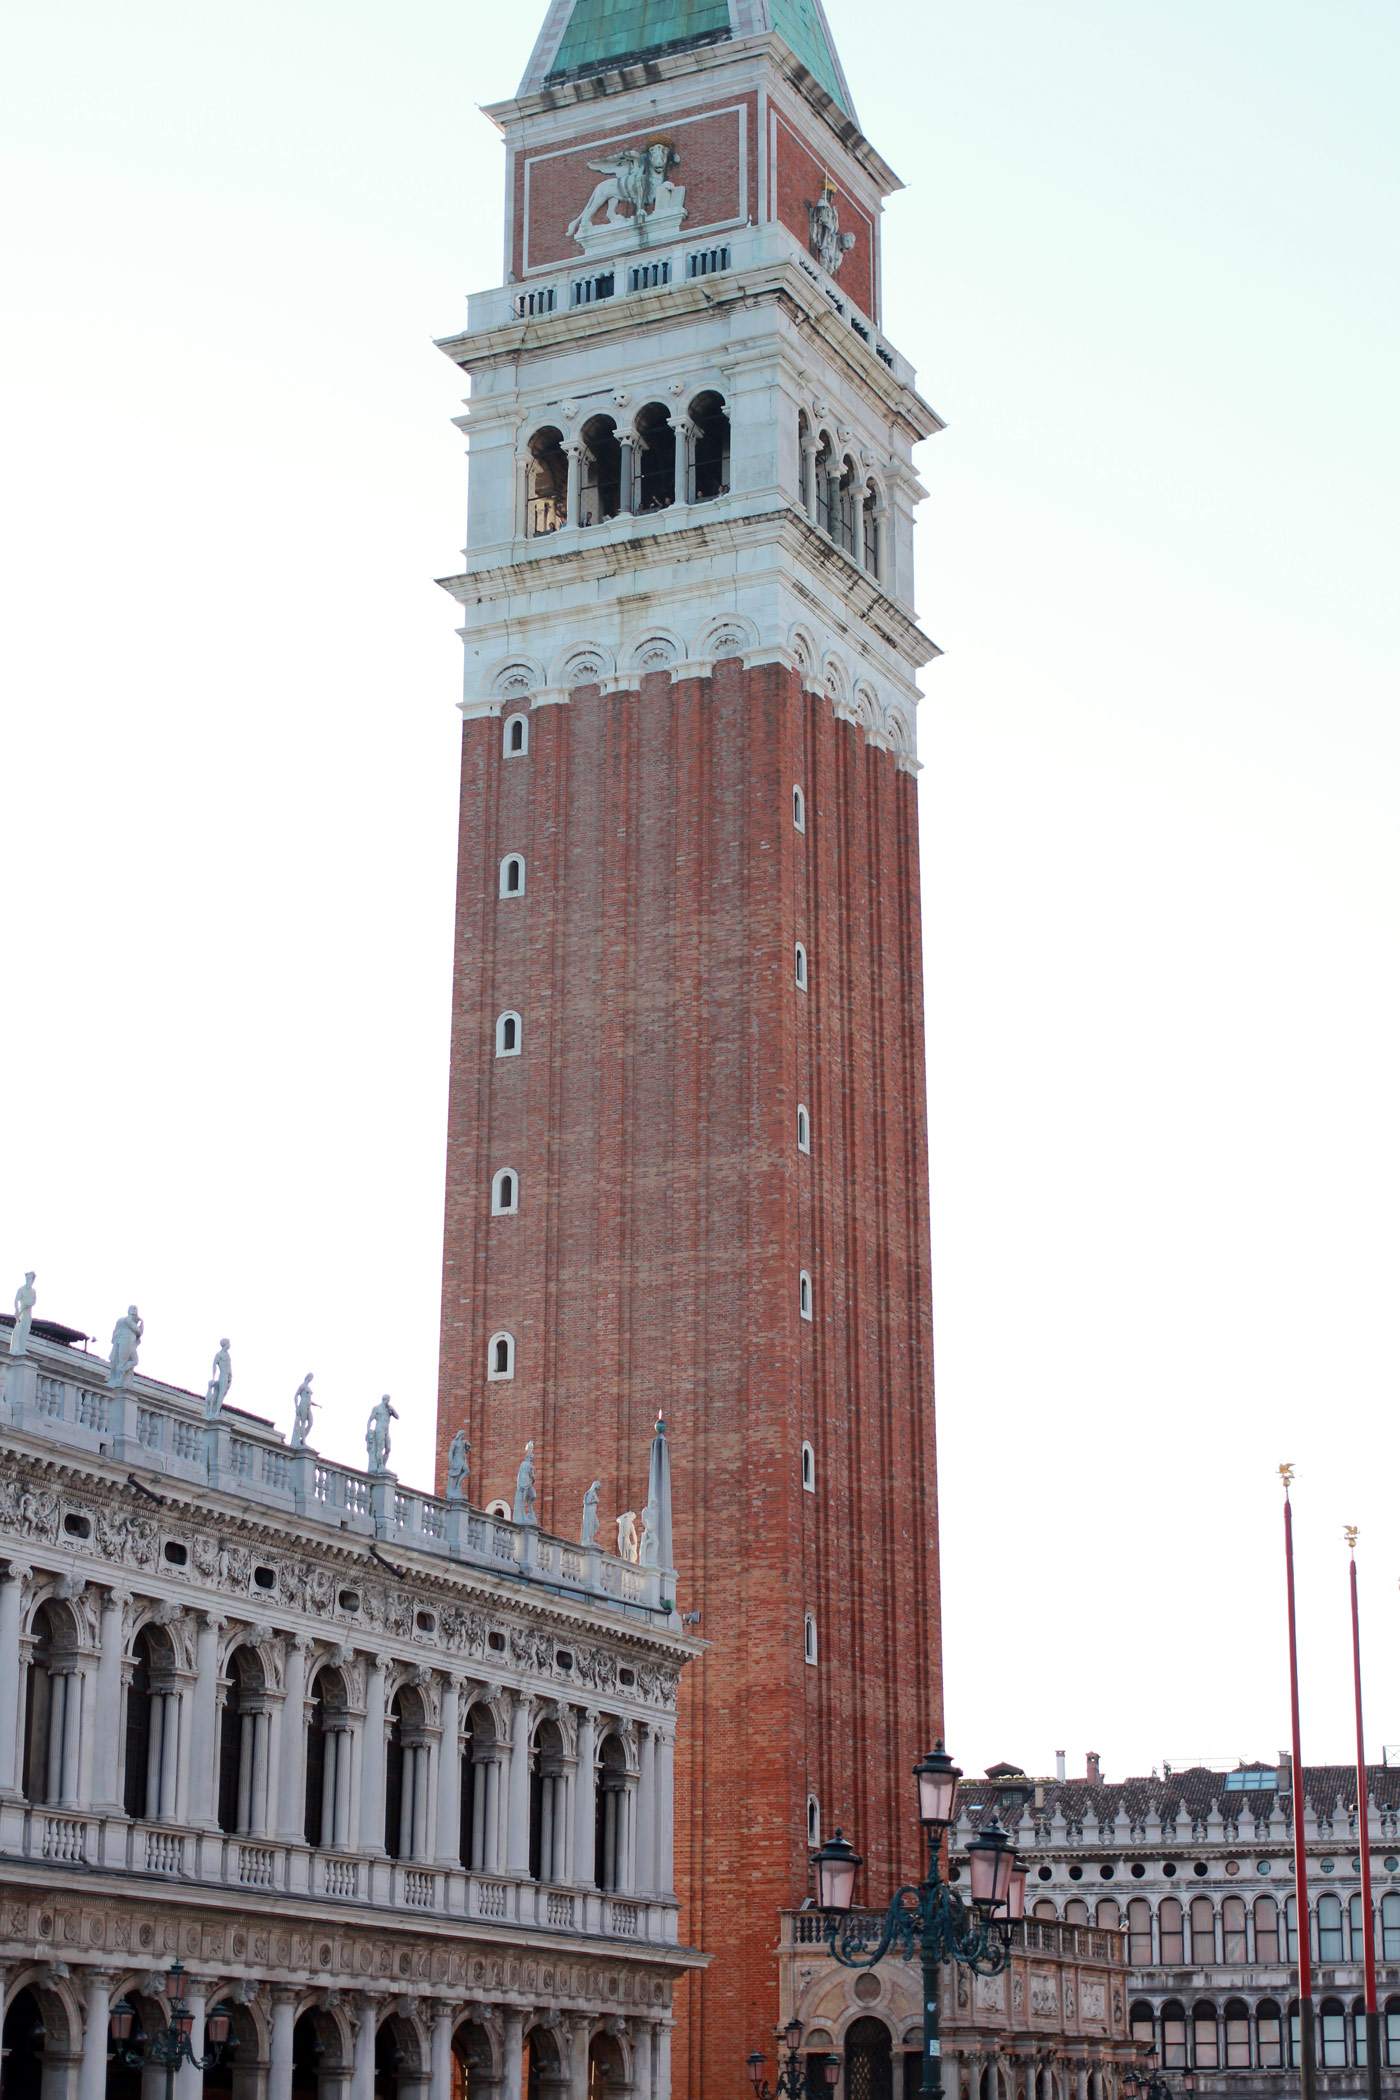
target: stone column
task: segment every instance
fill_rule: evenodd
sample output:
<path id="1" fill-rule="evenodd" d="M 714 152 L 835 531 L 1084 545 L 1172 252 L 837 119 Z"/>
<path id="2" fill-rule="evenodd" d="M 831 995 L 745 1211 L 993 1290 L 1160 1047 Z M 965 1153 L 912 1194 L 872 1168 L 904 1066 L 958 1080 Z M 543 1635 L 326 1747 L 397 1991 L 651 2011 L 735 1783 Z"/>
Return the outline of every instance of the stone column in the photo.
<path id="1" fill-rule="evenodd" d="M 958 2051 L 942 2043 L 940 2050 L 941 2073 L 945 2100 L 961 2100 L 961 2063 Z"/>
<path id="2" fill-rule="evenodd" d="M 356 2002 L 356 2025 L 353 2064 L 350 2086 L 350 2100 L 374 2100 L 375 2048 L 377 2036 L 377 2000 L 367 1995 L 361 1995 Z"/>
<path id="3" fill-rule="evenodd" d="M 631 2032 L 634 2058 L 634 2073 L 633 2088 L 634 2100 L 653 2100 L 653 2025 L 649 2020 L 633 2020 Z"/>
<path id="4" fill-rule="evenodd" d="M 584 450 L 581 444 L 575 443 L 566 447 L 567 467 L 566 514 L 563 529 L 572 529 L 578 527 L 580 512 L 582 465 Z"/>
<path id="5" fill-rule="evenodd" d="M 657 1731 L 656 1778 L 656 1892 L 670 1898 L 674 1893 L 674 1735 L 669 1727 Z"/>
<path id="6" fill-rule="evenodd" d="M 75 1662 L 55 1683 L 61 1682 L 64 1688 L 62 1712 L 60 1785 L 58 1797 L 64 1807 L 76 1808 L 82 1805 L 79 1767 L 83 1732 L 83 1703 L 84 1677 L 81 1665 Z"/>
<path id="7" fill-rule="evenodd" d="M 291 2100 L 293 2081 L 293 2062 L 295 2011 L 298 1995 L 295 1990 L 273 1989 L 272 2000 L 267 2100 Z"/>
<path id="8" fill-rule="evenodd" d="M 501 2093 L 501 2100 L 517 2100 L 521 2090 L 523 2061 L 524 2015 L 519 2010 L 507 2009 L 502 2014 L 503 2039 Z"/>
<path id="9" fill-rule="evenodd" d="M 177 1820 L 179 1812 L 179 1763 L 181 1700 L 179 1691 L 172 1684 L 164 1693 L 161 1701 L 163 1717 L 159 1787 L 159 1814 L 163 1820 Z"/>
<path id="10" fill-rule="evenodd" d="M 888 511 L 884 503 L 877 503 L 875 515 L 875 562 L 874 575 L 876 580 L 883 583 L 887 574 L 888 552 Z"/>
<path id="11" fill-rule="evenodd" d="M 207 1983 L 203 1978 L 191 1978 L 187 1976 L 183 1984 L 184 1999 L 194 2020 L 189 2037 L 191 2052 L 196 2059 L 204 2054 Z M 203 2072 L 190 2063 L 182 2063 L 176 2073 L 174 2100 L 203 2100 Z"/>
<path id="12" fill-rule="evenodd" d="M 530 1701 L 528 1695 L 521 1693 L 515 1695 L 511 1726 L 511 1743 L 508 1782 L 507 1833 L 505 1869 L 509 1873 L 525 1876 L 529 1868 L 529 1737 Z"/>
<path id="13" fill-rule="evenodd" d="M 275 1817 L 269 1817 L 269 1826 L 285 1841 L 302 1841 L 305 1827 L 306 1715 L 307 1662 L 311 1644 L 304 1636 L 294 1636 L 287 1641 L 285 1651 L 285 1692 L 278 1771 L 278 1798 Z M 323 1841 L 332 1842 L 331 1834 L 323 1829 Z"/>
<path id="14" fill-rule="evenodd" d="M 573 1879 L 577 1883 L 590 1888 L 595 1885 L 596 1856 L 596 1718 L 591 1709 L 584 1709 L 578 1728 L 577 1775 L 575 1794 Z"/>
<path id="15" fill-rule="evenodd" d="M 108 2067 L 109 2035 L 108 2024 L 112 1992 L 116 1979 L 105 1971 L 87 1971 L 83 1978 L 85 1986 L 83 2043 L 78 2088 L 80 2100 L 105 2100 Z"/>
<path id="16" fill-rule="evenodd" d="M 814 524 L 818 522 L 817 482 L 816 464 L 819 452 L 819 442 L 814 436 L 810 436 L 802 443 L 803 475 L 803 491 L 805 507 L 808 518 Z"/>
<path id="17" fill-rule="evenodd" d="M 367 1674 L 367 1699 L 360 1773 L 359 1849 L 382 1858 L 384 1851 L 384 1768 L 386 1725 L 385 1702 L 386 1659 L 377 1655 L 370 1659 Z"/>
<path id="18" fill-rule="evenodd" d="M 442 1678 L 441 1729 L 438 1748 L 435 1831 L 435 1852 L 439 1866 L 450 1867 L 460 1863 L 461 1786 L 460 1683 L 456 1676 L 446 1675 Z"/>
<path id="19" fill-rule="evenodd" d="M 640 1728 L 639 1751 L 639 1775 L 636 1806 L 636 1856 L 634 1885 L 640 1894 L 653 1893 L 658 1885 L 655 1859 L 656 1843 L 656 1749 L 655 1730 L 644 1723 Z"/>
<path id="20" fill-rule="evenodd" d="M 671 2100 L 671 2027 L 668 2021 L 657 2024 L 655 2043 L 655 2100 Z"/>
<path id="21" fill-rule="evenodd" d="M 620 451 L 620 479 L 619 512 L 622 516 L 635 514 L 638 481 L 636 472 L 638 440 L 634 432 L 618 432 Z"/>
<path id="22" fill-rule="evenodd" d="M 695 432 L 695 427 L 686 417 L 672 418 L 672 427 L 675 433 L 675 505 L 687 506 L 691 500 L 690 490 Z"/>
<path id="23" fill-rule="evenodd" d="M 567 2081 L 568 2100 L 589 2100 L 589 2063 L 590 2021 L 586 2018 L 578 2018 L 572 2024 L 569 2031 L 568 2053 L 565 2066 Z"/>
<path id="24" fill-rule="evenodd" d="M 122 1669 L 127 1607 L 131 1593 L 115 1587 L 104 1594 L 101 1606 L 100 1650 L 96 1678 L 96 1709 L 98 1724 L 95 1732 L 92 1805 L 117 1811 L 121 1805 L 118 1788 L 122 1706 Z M 0 1743 L 3 1739 L 3 1722 L 0 1718 Z"/>
<path id="25" fill-rule="evenodd" d="M 202 1613 L 196 1614 L 196 1671 L 189 1718 L 189 1754 L 186 1817 L 196 1828 L 215 1828 L 216 1732 L 219 1637 L 225 1622 L 216 1614 Z"/>
<path id="26" fill-rule="evenodd" d="M 24 1603 L 33 1571 L 23 1562 L 11 1561 L 0 1582 L 0 1797 L 18 1793 L 21 1766 L 19 1746 L 22 1702 L 20 1695 L 25 1678 L 20 1656 L 20 1628 Z"/>
<path id="27" fill-rule="evenodd" d="M 454 2026 L 454 2010 L 451 2005 L 438 2002 L 431 2006 L 432 2021 L 430 2051 L 430 2067 L 428 2100 L 451 2100 L 452 2086 L 452 2038 Z"/>

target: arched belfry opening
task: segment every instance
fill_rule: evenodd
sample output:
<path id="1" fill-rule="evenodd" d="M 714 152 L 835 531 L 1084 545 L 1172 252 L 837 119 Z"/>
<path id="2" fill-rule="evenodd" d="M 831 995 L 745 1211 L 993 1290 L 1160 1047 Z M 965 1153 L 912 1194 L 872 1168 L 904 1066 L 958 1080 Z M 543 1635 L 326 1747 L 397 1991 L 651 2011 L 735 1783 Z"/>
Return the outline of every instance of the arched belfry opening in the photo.
<path id="1" fill-rule="evenodd" d="M 723 399 L 716 391 L 705 391 L 691 402 L 689 418 L 692 427 L 689 501 L 703 502 L 728 493 L 730 484 L 730 432 L 729 419 Z"/>
<path id="2" fill-rule="evenodd" d="M 639 411 L 636 421 L 636 433 L 638 446 L 636 510 L 643 514 L 667 508 L 674 503 L 676 496 L 677 435 L 668 409 L 661 403 L 649 403 Z"/>

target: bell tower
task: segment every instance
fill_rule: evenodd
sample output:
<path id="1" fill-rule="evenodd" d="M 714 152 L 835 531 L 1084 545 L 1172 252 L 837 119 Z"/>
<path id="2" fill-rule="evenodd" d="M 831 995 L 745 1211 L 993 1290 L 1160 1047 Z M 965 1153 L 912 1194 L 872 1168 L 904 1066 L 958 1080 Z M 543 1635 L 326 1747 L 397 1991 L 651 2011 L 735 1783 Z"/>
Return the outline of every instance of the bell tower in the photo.
<path id="1" fill-rule="evenodd" d="M 544 1454 L 542 1525 L 572 1536 L 594 1477 L 606 1519 L 640 1508 L 657 1408 L 671 1426 L 681 1610 L 696 1611 L 708 1654 L 687 1673 L 677 1750 L 676 1861 L 684 1936 L 714 1957 L 692 1988 L 674 2051 L 674 2092 L 698 2100 L 730 2095 L 775 2025 L 778 1913 L 809 1894 L 808 1849 L 840 1821 L 858 1833 L 874 1892 L 920 1868 L 909 1769 L 941 1724 L 927 1154 L 916 800 L 916 673 L 935 653 L 912 608 L 913 445 L 941 427 L 881 325 L 880 213 L 899 182 L 861 130 L 820 0 L 553 0 L 517 97 L 490 108 L 506 149 L 504 284 L 471 297 L 466 328 L 441 346 L 470 379 L 468 544 L 463 572 L 444 581 L 461 608 L 466 673 L 437 1456 L 462 1424 L 472 1440 L 472 1501 L 507 1495 L 527 1438 Z"/>

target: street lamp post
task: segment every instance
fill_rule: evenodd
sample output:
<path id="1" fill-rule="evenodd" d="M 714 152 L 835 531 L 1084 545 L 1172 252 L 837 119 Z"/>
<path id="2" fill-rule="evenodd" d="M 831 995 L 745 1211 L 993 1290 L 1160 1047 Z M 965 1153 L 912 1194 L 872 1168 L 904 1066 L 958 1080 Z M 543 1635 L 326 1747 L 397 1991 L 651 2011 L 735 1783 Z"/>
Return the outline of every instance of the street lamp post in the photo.
<path id="1" fill-rule="evenodd" d="M 1129 2100 L 1175 2100 L 1173 2089 L 1155 2066 L 1147 2066 L 1142 2069 L 1129 2068 L 1122 2073 L 1121 2085 Z M 1187 2072 L 1183 2079 L 1183 2088 L 1189 2094 L 1194 2093 L 1196 2081 L 1193 2073 Z"/>
<path id="2" fill-rule="evenodd" d="M 165 2100 L 173 2100 L 176 2071 L 185 2063 L 202 2072 L 215 2066 L 229 2040 L 229 2013 L 215 2009 L 206 2022 L 207 2049 L 203 2055 L 195 2056 L 191 2042 L 195 2016 L 182 1995 L 186 1972 L 181 1961 L 174 1962 L 166 1982 L 172 2010 L 169 2021 L 149 2036 L 137 2027 L 136 2008 L 124 1997 L 111 2009 L 108 2032 L 115 2052 L 128 2066 L 141 2069 L 154 2064 L 165 2069 Z"/>
<path id="3" fill-rule="evenodd" d="M 830 2052 L 808 2062 L 800 2055 L 800 2048 L 804 2029 L 801 2021 L 794 2019 L 789 2021 L 780 2038 L 785 2045 L 785 2058 L 780 2062 L 776 2086 L 769 2088 L 766 2077 L 766 2057 L 762 2051 L 752 2052 L 746 2062 L 755 2100 L 813 2100 L 814 2089 L 811 2072 L 816 2070 L 824 2087 L 829 2090 L 834 2088 L 839 2078 L 840 2058 Z"/>
<path id="4" fill-rule="evenodd" d="M 863 1927 L 850 1917 L 856 1873 L 862 1862 L 840 1830 L 813 1855 L 818 1884 L 818 1906 L 827 1916 L 827 1943 L 833 1958 L 850 1968 L 874 1967 L 894 1948 L 906 1959 L 918 1954 L 922 1965 L 924 2037 L 921 2100 L 942 2100 L 938 1988 L 940 1966 L 952 1960 L 988 1977 L 1003 1972 L 1010 1962 L 1010 1923 L 1024 1914 L 1025 1872 L 1019 1869 L 1009 1837 L 996 1815 L 986 1821 L 969 1848 L 970 1902 L 941 1875 L 940 1856 L 944 1836 L 954 1817 L 960 1771 L 940 1742 L 915 1768 L 920 1818 L 929 1846 L 927 1876 L 921 1884 L 899 1887 L 890 1902 L 876 1946 L 867 1952 Z M 996 1767 L 998 1806 L 1009 1813 L 1030 1798 L 1031 1789 L 1017 1767 Z"/>

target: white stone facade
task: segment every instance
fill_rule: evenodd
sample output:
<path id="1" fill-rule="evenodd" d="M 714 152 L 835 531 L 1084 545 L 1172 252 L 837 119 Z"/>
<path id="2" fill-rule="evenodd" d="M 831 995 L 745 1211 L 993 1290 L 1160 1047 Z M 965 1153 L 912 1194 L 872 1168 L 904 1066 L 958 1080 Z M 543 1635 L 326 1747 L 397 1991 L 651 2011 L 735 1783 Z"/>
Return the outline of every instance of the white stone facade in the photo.
<path id="1" fill-rule="evenodd" d="M 152 2023 L 166 2016 L 159 1971 L 183 1958 L 199 2029 L 215 2004 L 231 2009 L 238 2046 L 229 2057 L 238 2100 L 451 2099 L 452 2094 L 668 2097 L 672 1984 L 701 1958 L 678 1946 L 672 1861 L 675 1707 L 680 1670 L 698 1645 L 680 1632 L 673 1573 L 582 1547 L 291 1448 L 266 1422 L 133 1374 L 114 1388 L 106 1364 L 36 1323 L 23 1356 L 0 1357 L 0 1971 L 6 2009 L 7 2093 L 51 2100 L 102 2100 L 127 2075 L 109 2061 L 107 2010 L 124 1993 Z M 201 2085 L 188 2066 L 176 2078 L 182 2100 Z"/>

